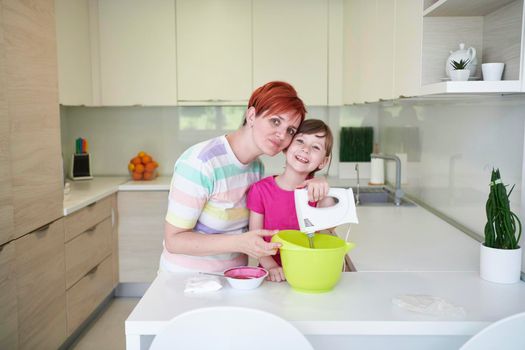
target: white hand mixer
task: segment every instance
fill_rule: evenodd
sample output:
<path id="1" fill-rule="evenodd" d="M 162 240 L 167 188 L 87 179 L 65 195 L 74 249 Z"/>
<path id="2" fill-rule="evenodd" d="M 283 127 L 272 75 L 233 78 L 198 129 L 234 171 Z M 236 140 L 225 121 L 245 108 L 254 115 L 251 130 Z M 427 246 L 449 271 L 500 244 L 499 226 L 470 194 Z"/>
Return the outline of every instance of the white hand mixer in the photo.
<path id="1" fill-rule="evenodd" d="M 346 189 L 342 188 L 331 188 L 328 193 L 327 197 L 334 197 L 336 201 L 335 205 L 327 207 L 313 207 L 308 204 L 308 194 L 307 189 L 298 189 L 294 191 L 295 206 L 300 228 L 308 237 L 311 249 L 313 246 L 313 242 L 314 232 L 330 228 L 347 223 L 358 223 L 358 221 L 353 193 L 351 188 Z M 346 235 L 345 241 L 347 240 L 350 226 Z"/>

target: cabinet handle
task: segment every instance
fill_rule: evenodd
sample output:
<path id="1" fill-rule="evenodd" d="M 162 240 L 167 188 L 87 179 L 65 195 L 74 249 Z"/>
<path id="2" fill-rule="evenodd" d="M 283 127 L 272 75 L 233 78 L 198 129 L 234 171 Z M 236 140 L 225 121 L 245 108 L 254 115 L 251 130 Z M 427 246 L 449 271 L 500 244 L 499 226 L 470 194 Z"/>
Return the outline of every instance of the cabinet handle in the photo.
<path id="1" fill-rule="evenodd" d="M 98 265 L 94 267 L 89 271 L 87 272 L 86 276 L 89 275 L 94 274 L 98 269 L 99 265 Z"/>
<path id="2" fill-rule="evenodd" d="M 94 232 L 97 226 L 97 224 L 95 224 L 95 225 L 86 230 L 86 234 L 87 233 L 89 234 Z"/>
<path id="3" fill-rule="evenodd" d="M 40 233 L 48 230 L 51 224 L 52 223 L 49 223 L 45 225 L 38 228 L 33 232 L 35 233 Z"/>
<path id="4" fill-rule="evenodd" d="M 92 203 L 88 205 L 87 204 L 87 208 L 92 208 L 94 206 L 96 206 L 94 205 L 98 202 L 94 202 Z"/>

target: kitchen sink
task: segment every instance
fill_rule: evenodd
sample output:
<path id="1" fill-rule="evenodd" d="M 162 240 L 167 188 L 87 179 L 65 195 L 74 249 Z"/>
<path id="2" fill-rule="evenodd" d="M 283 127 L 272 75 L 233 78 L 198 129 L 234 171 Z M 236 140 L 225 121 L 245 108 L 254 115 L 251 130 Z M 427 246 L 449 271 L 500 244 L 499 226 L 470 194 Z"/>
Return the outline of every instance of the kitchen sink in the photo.
<path id="1" fill-rule="evenodd" d="M 379 188 L 375 187 L 365 187 L 359 189 L 359 202 L 358 206 L 395 206 L 394 198 L 394 193 L 388 189 L 384 187 Z M 415 206 L 415 204 L 403 197 L 401 200 L 400 206 Z M 353 188 L 354 197 L 357 198 L 357 188 Z"/>

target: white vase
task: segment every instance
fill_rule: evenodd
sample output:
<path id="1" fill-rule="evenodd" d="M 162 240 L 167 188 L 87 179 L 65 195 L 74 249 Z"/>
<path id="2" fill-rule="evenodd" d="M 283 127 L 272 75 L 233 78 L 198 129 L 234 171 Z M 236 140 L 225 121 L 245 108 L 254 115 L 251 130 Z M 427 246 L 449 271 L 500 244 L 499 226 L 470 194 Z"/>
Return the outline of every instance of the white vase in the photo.
<path id="1" fill-rule="evenodd" d="M 468 81 L 468 79 L 470 75 L 470 70 L 466 69 L 462 69 L 464 70 L 454 70 L 450 71 L 450 77 L 452 81 Z"/>
<path id="2" fill-rule="evenodd" d="M 507 284 L 515 283 L 520 280 L 521 270 L 522 249 L 499 249 L 487 247 L 482 243 L 480 246 L 480 277 L 483 279 L 491 282 Z"/>

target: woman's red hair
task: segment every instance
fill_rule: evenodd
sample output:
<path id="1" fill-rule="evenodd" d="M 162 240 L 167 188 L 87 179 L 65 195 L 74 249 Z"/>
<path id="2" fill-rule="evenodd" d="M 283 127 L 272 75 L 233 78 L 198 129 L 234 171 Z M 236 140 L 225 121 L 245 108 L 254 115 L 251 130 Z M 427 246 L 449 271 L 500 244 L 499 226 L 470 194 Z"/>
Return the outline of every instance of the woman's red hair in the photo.
<path id="1" fill-rule="evenodd" d="M 299 98 L 295 89 L 288 83 L 280 81 L 272 81 L 256 89 L 251 96 L 247 108 L 254 107 L 257 117 L 264 114 L 271 115 L 278 115 L 282 113 L 292 113 L 300 117 L 301 124 L 305 117 L 306 111 L 303 101 Z"/>

